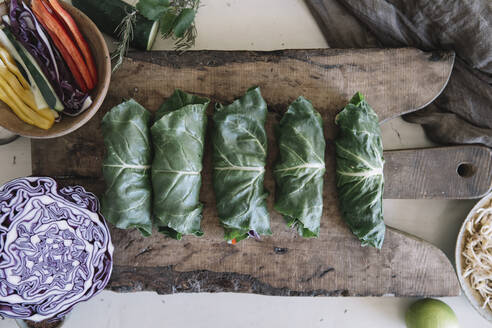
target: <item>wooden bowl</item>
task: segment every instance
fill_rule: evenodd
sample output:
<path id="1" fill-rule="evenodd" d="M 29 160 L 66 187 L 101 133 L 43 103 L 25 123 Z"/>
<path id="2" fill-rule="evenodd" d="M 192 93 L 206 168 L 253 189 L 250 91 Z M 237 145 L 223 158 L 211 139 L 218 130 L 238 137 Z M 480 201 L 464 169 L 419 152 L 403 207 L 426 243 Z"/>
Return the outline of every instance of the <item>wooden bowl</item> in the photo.
<path id="1" fill-rule="evenodd" d="M 468 300 L 476 311 L 483 317 L 492 323 L 492 311 L 488 306 L 482 309 L 483 300 L 479 292 L 472 288 L 468 279 L 463 279 L 464 262 L 464 258 L 462 254 L 465 244 L 465 238 L 470 234 L 466 230 L 466 224 L 472 220 L 477 213 L 477 210 L 492 202 L 492 193 L 489 193 L 477 203 L 469 213 L 462 225 L 458 234 L 455 252 L 455 262 L 458 279 L 462 289 Z"/>
<path id="2" fill-rule="evenodd" d="M 49 130 L 44 130 L 26 123 L 19 119 L 5 103 L 0 102 L 0 126 L 16 134 L 27 137 L 40 139 L 57 137 L 62 136 L 74 131 L 82 126 L 94 116 L 100 107 L 107 93 L 111 76 L 111 64 L 109 52 L 103 36 L 94 23 L 81 11 L 66 2 L 60 1 L 61 5 L 70 13 L 90 47 L 96 64 L 98 76 L 98 82 L 95 88 L 89 93 L 93 101 L 92 105 L 82 113 L 76 117 L 72 117 L 61 114 L 62 118 L 60 122 L 55 123 Z"/>

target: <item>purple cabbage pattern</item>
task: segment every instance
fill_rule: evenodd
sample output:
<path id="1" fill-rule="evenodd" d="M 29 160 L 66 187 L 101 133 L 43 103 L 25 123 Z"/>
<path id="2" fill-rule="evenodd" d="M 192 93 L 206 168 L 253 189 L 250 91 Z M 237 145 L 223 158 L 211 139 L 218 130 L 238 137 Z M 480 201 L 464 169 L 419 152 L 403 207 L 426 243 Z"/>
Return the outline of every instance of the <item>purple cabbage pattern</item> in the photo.
<path id="1" fill-rule="evenodd" d="M 30 177 L 16 179 L 0 187 L 0 314 L 7 317 L 37 321 L 64 317 L 78 302 L 87 300 L 103 289 L 108 283 L 112 269 L 113 246 L 111 242 L 109 231 L 104 219 L 99 212 L 99 202 L 96 197 L 79 186 L 59 189 L 55 180 L 45 177 Z"/>

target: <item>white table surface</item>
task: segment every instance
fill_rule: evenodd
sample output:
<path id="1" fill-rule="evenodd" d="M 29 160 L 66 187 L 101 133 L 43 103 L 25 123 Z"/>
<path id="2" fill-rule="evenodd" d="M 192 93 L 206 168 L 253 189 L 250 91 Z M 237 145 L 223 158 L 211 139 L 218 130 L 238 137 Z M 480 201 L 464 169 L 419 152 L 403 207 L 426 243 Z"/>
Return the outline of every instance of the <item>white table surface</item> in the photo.
<path id="1" fill-rule="evenodd" d="M 393 328 L 404 327 L 404 313 L 415 298 L 377 297 L 356 298 L 352 297 L 276 297 L 227 293 L 213 294 L 194 294 L 160 295 L 150 292 L 119 294 L 104 290 L 91 300 L 76 306 L 64 327 L 109 327 L 113 328 L 140 327 L 209 327 L 218 328 L 243 327 L 247 328 L 298 327 L 364 327 Z M 199 34 L 195 49 L 215 49 L 268 50 L 294 48 L 320 48 L 328 46 L 303 0 L 203 0 L 197 20 Z M 384 200 L 385 220 L 388 225 L 420 237 L 438 246 L 452 259 L 459 226 L 476 201 L 416 200 Z M 31 174 L 30 140 L 20 138 L 13 143 L 0 147 L 0 184 L 14 178 Z M 385 150 L 433 146 L 425 137 L 420 126 L 406 123 L 399 118 L 382 125 Z M 475 312 L 464 296 L 441 298 L 455 310 L 462 327 L 487 327 L 491 325 Z M 159 39 L 153 49 L 170 49 L 170 43 Z M 0 327 L 16 327 L 13 320 L 0 320 Z"/>

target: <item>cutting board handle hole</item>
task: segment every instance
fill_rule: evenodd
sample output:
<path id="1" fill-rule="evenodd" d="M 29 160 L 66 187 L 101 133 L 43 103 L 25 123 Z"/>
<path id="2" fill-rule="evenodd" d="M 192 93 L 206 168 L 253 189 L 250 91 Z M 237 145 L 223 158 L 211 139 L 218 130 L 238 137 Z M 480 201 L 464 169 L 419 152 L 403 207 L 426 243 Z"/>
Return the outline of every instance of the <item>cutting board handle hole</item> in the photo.
<path id="1" fill-rule="evenodd" d="M 475 174 L 476 170 L 476 168 L 473 164 L 469 163 L 460 163 L 457 168 L 457 172 L 460 177 L 467 178 L 471 177 Z"/>

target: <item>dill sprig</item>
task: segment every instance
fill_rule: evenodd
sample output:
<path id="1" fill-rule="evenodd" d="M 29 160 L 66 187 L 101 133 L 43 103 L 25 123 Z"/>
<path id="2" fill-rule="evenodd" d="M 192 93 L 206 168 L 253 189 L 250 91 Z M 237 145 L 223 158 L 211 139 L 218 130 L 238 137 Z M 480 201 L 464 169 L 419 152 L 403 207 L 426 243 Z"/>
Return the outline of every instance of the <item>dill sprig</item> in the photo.
<path id="1" fill-rule="evenodd" d="M 118 26 L 116 30 L 118 34 L 120 40 L 117 44 L 117 48 L 112 52 L 111 56 L 111 60 L 115 60 L 115 62 L 112 71 L 113 73 L 120 67 L 127 52 L 131 41 L 133 38 L 133 29 L 136 19 L 137 10 L 129 12 Z"/>

